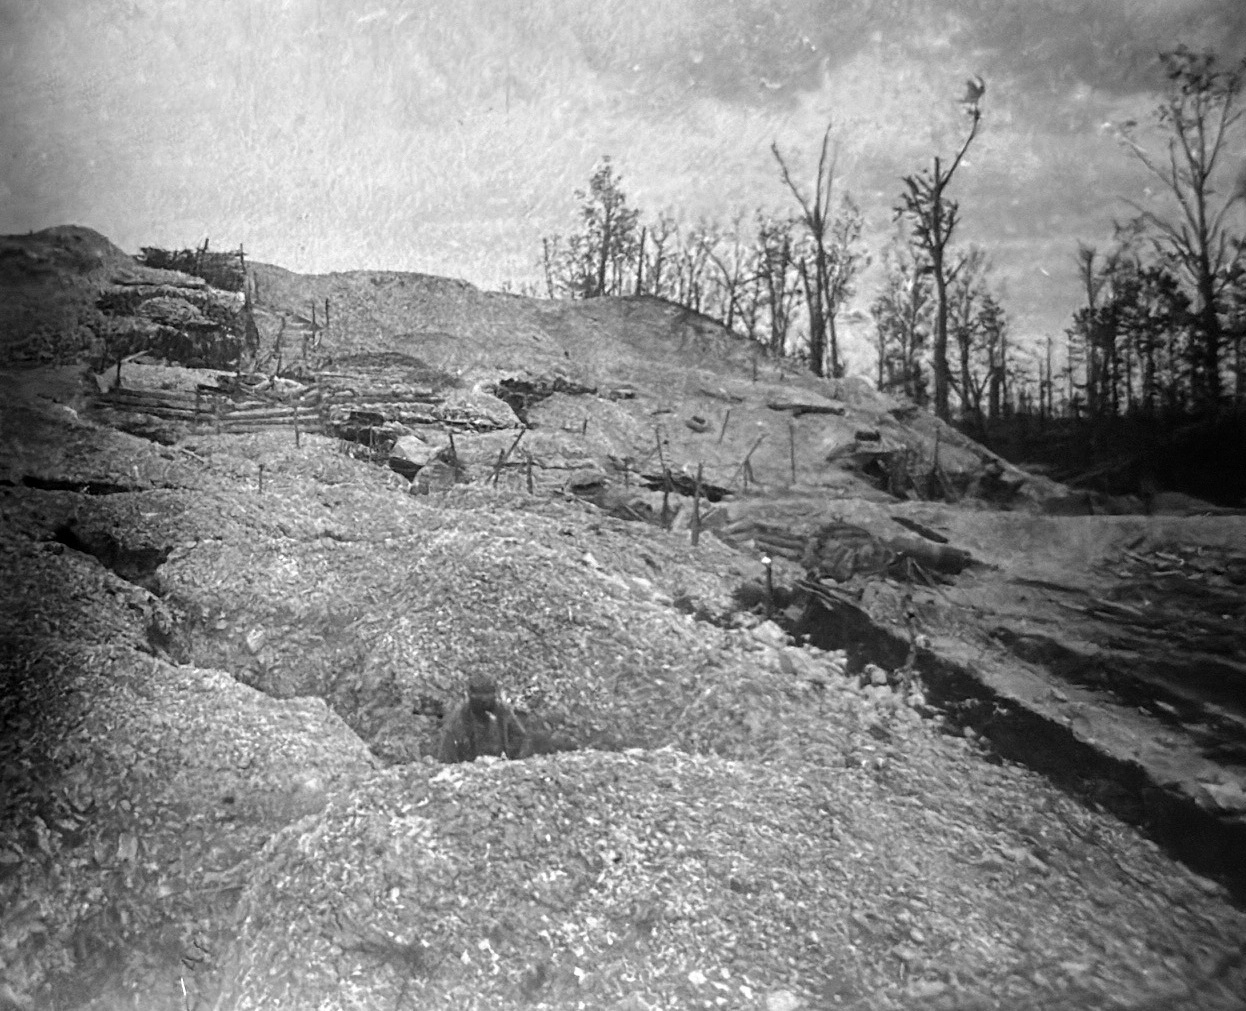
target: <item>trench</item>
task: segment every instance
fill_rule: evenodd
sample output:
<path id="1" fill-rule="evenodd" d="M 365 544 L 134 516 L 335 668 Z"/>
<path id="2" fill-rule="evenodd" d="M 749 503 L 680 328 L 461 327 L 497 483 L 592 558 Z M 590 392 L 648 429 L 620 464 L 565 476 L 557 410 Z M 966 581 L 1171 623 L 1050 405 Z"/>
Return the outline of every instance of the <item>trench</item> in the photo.
<path id="1" fill-rule="evenodd" d="M 83 527 L 71 521 L 55 529 L 52 539 L 76 551 L 94 557 L 105 567 L 121 578 L 147 590 L 157 597 L 164 596 L 164 591 L 158 570 L 172 553 L 172 546 L 133 546 L 117 538 L 110 530 L 103 528 Z"/>
<path id="2" fill-rule="evenodd" d="M 1238 903 L 1246 903 L 1246 819 L 1219 816 L 1199 805 L 1190 795 L 1155 781 L 1139 763 L 1123 760 L 1080 740 L 1070 728 L 995 692 L 978 678 L 971 667 L 920 646 L 913 651 L 906 636 L 853 609 L 833 609 L 813 600 L 789 627 L 790 633 L 822 649 L 846 649 L 851 670 L 860 670 L 868 661 L 892 670 L 905 664 L 912 650 L 914 667 L 922 681 L 928 702 L 942 710 L 951 726 L 963 730 L 967 726 L 988 742 L 996 756 L 1033 768 L 1084 802 L 1097 805 L 1138 828 L 1170 854 L 1199 873 L 1222 882 Z"/>
<path id="3" fill-rule="evenodd" d="M 321 698 L 383 765 L 405 765 L 437 754 L 445 718 L 460 699 L 458 687 L 432 683 L 412 684 L 393 672 L 378 678 L 366 673 L 376 623 L 370 610 L 347 607 L 341 610 L 304 613 L 278 609 L 262 627 L 246 612 L 223 612 L 210 605 L 174 593 L 164 599 L 180 617 L 172 626 L 153 621 L 145 632 L 150 650 L 178 664 L 227 670 L 234 680 L 278 701 L 305 696 Z M 532 756 L 574 750 L 590 745 L 565 732 L 559 714 L 514 707 Z"/>
<path id="4" fill-rule="evenodd" d="M 791 636 L 824 650 L 846 650 L 851 672 L 860 672 L 869 662 L 894 671 L 911 660 L 929 704 L 942 712 L 950 733 L 962 733 L 970 727 L 989 747 L 988 759 L 1015 761 L 1035 770 L 1081 801 L 1106 810 L 1137 828 L 1198 873 L 1222 881 L 1237 902 L 1246 904 L 1246 820 L 1221 816 L 1200 806 L 1190 794 L 1155 781 L 1140 763 L 1125 760 L 1080 739 L 1071 727 L 1028 708 L 984 684 L 971 665 L 924 647 L 913 648 L 905 633 L 873 619 L 857 608 L 833 608 L 815 598 L 772 616 Z M 239 681 L 276 698 L 310 694 L 321 696 L 384 764 L 404 764 L 435 753 L 444 715 L 457 699 L 441 691 L 413 696 L 396 683 L 367 688 L 333 679 L 331 672 L 358 668 L 362 646 L 350 615 L 326 616 L 317 613 L 284 625 L 285 635 L 313 630 L 325 640 L 315 667 L 303 670 L 297 684 L 280 685 L 258 675 L 236 633 L 217 630 L 207 615 L 193 615 L 176 630 L 151 630 L 149 642 L 179 662 L 230 670 Z M 562 732 L 556 715 L 516 710 L 532 738 L 534 755 L 589 747 L 610 748 L 618 742 L 576 739 Z M 410 724 L 406 753 L 385 738 L 384 727 L 396 720 Z M 672 606 L 716 625 L 721 618 L 698 607 L 692 598 L 679 598 Z"/>
<path id="5" fill-rule="evenodd" d="M 1246 819 L 1221 816 L 1200 806 L 1190 794 L 1155 781 L 1140 763 L 1125 760 L 1078 739 L 1072 728 L 993 691 L 969 665 L 925 647 L 914 648 L 906 634 L 856 609 L 774 588 L 790 606 L 772 616 L 791 635 L 821 649 L 847 651 L 850 671 L 859 671 L 869 662 L 894 671 L 910 662 L 921 679 L 928 703 L 941 710 L 954 733 L 972 727 L 998 757 L 1027 765 L 1082 800 L 1101 807 L 1139 829 L 1195 871 L 1224 882 L 1237 902 L 1246 902 Z M 313 634 L 321 643 L 318 661 L 285 685 L 266 680 L 249 663 L 257 651 L 240 632 L 246 615 L 233 615 L 225 632 L 192 603 L 164 595 L 159 570 L 170 554 L 170 547 L 125 544 L 108 530 L 65 524 L 52 537 L 69 548 L 89 554 L 118 575 L 163 597 L 186 616 L 173 628 L 152 626 L 147 632 L 150 647 L 178 662 L 231 670 L 238 680 L 276 698 L 313 694 L 323 698 L 384 763 L 398 764 L 433 753 L 450 698 L 443 693 L 412 696 L 395 684 L 365 691 L 333 679 L 359 666 L 363 629 L 354 627 L 360 615 L 290 615 L 280 624 L 285 635 Z M 563 734 L 553 713 L 516 712 L 532 734 L 535 754 L 572 750 L 585 746 L 611 747 L 608 741 L 579 741 Z M 403 754 L 386 748 L 378 733 L 377 711 L 413 722 L 413 751 Z M 1127 672 L 1107 670 L 1101 653 L 1096 670 L 1068 678 L 1107 686 L 1128 682 Z M 1069 657 L 1033 655 L 1056 676 L 1068 676 Z M 673 606 L 700 619 L 718 623 L 691 598 L 679 598 Z"/>
<path id="6" fill-rule="evenodd" d="M 580 385 L 559 376 L 551 376 L 529 380 L 514 378 L 501 380 L 488 391 L 506 403 L 525 427 L 531 427 L 529 412 L 533 407 L 556 393 L 565 393 L 571 395 L 596 395 L 596 388 Z"/>
<path id="7" fill-rule="evenodd" d="M 133 493 L 150 490 L 149 487 L 90 480 L 83 481 L 43 478 L 27 474 L 20 480 L 20 486 L 43 491 L 66 491 L 93 496 Z M 5 481 L 1 483 L 11 487 L 19 486 L 17 482 Z"/>

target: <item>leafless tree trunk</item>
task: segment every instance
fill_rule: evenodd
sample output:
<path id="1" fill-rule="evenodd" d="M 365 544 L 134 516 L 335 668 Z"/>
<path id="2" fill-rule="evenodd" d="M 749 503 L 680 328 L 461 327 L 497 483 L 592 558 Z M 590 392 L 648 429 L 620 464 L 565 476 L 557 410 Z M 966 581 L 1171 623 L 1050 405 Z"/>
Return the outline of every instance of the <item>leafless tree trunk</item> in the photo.
<path id="1" fill-rule="evenodd" d="M 782 179 L 800 206 L 802 219 L 812 248 L 809 255 L 799 257 L 797 263 L 809 314 L 810 365 L 816 375 L 824 375 L 828 362 L 833 376 L 842 376 L 844 370 L 833 319 L 847 295 L 861 260 L 851 247 L 860 234 L 859 213 L 849 201 L 843 218 L 836 222 L 831 216 L 837 154 L 831 143 L 832 127 L 829 123 L 822 139 L 812 198 L 806 196 L 796 184 L 776 143 L 772 143 L 771 150 L 780 168 Z M 839 223 L 855 215 L 858 220 L 855 225 Z"/>
<path id="2" fill-rule="evenodd" d="M 946 199 L 945 192 L 978 130 L 983 115 L 976 98 L 969 109 L 972 120 L 970 131 L 951 164 L 945 168 L 940 158 L 935 156 L 932 170 L 904 177 L 905 190 L 901 203 L 896 209 L 897 216 L 908 216 L 913 222 L 914 236 L 932 266 L 936 298 L 936 311 L 932 359 L 934 378 L 934 408 L 937 416 L 945 421 L 949 419 L 949 397 L 950 377 L 947 356 L 948 330 L 948 290 L 955 272 L 949 269 L 946 262 L 947 249 L 958 221 L 958 202 Z"/>
<path id="3" fill-rule="evenodd" d="M 1225 197 L 1212 179 L 1231 132 L 1245 111 L 1238 105 L 1246 72 L 1246 58 L 1231 70 L 1219 70 L 1213 53 L 1196 54 L 1183 46 L 1161 55 L 1169 80 L 1168 94 L 1158 109 L 1159 122 L 1170 133 L 1163 156 L 1152 155 L 1126 129 L 1121 138 L 1137 159 L 1161 182 L 1176 200 L 1178 211 L 1166 217 L 1131 201 L 1143 221 L 1157 229 L 1157 247 L 1177 260 L 1195 297 L 1199 352 L 1196 357 L 1195 400 L 1215 410 L 1221 395 L 1220 364 L 1225 338 L 1219 302 L 1235 270 L 1246 255 L 1244 245 L 1234 242 L 1226 221 L 1233 207 L 1246 199 L 1246 185 L 1229 186 Z"/>

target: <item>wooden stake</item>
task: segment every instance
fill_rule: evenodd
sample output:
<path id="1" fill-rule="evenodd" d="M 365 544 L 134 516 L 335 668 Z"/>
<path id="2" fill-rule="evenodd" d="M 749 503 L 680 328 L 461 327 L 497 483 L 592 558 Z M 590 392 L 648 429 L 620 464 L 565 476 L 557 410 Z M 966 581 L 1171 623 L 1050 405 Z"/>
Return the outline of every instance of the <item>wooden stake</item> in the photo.
<path id="1" fill-rule="evenodd" d="M 669 499 L 671 487 L 670 475 L 665 463 L 659 425 L 654 427 L 656 445 L 662 470 L 663 486 L 663 499 L 661 517 L 661 525 L 663 529 L 669 529 L 670 522 Z"/>
<path id="2" fill-rule="evenodd" d="M 299 411 L 299 404 L 296 402 L 293 409 L 294 433 L 296 448 L 300 448 L 300 434 Z"/>
<path id="3" fill-rule="evenodd" d="M 264 476 L 264 470 L 265 466 L 263 462 L 260 462 L 258 466 L 258 489 L 260 494 L 262 495 L 264 490 L 263 482 Z"/>
<path id="4" fill-rule="evenodd" d="M 492 485 L 496 488 L 498 484 L 499 475 L 505 460 L 505 450 L 500 449 L 495 467 L 491 476 Z"/>
<path id="5" fill-rule="evenodd" d="M 789 450 L 790 462 L 791 482 L 792 486 L 796 484 L 796 467 L 795 444 L 795 425 L 794 421 L 789 421 Z"/>
<path id="6" fill-rule="evenodd" d="M 747 483 L 752 474 L 750 459 L 756 449 L 766 437 L 767 433 L 762 432 L 748 452 L 729 483 L 729 487 L 734 485 L 736 480 L 743 474 L 745 477 L 745 487 L 747 487 Z"/>
<path id="7" fill-rule="evenodd" d="M 116 364 L 116 369 L 115 386 L 120 388 L 122 384 L 122 358 L 119 357 Z"/>
<path id="8" fill-rule="evenodd" d="M 528 456 L 526 463 L 526 480 L 527 490 L 529 494 L 534 494 L 533 466 L 532 456 Z"/>
<path id="9" fill-rule="evenodd" d="M 731 416 L 731 408 L 728 408 L 724 417 L 717 442 L 721 445 Z"/>
<path id="10" fill-rule="evenodd" d="M 522 427 L 519 434 L 512 443 L 506 450 L 504 459 L 508 460 L 526 433 L 527 429 Z"/>
<path id="11" fill-rule="evenodd" d="M 698 545 L 701 527 L 699 510 L 702 492 L 703 463 L 699 461 L 696 477 L 694 493 L 694 510 L 691 520 L 691 542 L 694 547 Z"/>

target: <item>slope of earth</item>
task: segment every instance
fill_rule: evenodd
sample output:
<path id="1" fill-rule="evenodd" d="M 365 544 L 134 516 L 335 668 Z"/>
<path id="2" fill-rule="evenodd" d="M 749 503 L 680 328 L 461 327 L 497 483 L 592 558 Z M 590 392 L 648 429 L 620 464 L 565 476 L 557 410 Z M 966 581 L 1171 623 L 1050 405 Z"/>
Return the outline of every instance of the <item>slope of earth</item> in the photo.
<path id="1" fill-rule="evenodd" d="M 4 814 L 0 853 L 5 1000 L 17 1007 L 283 1007 L 956 1008 L 1233 1007 L 1245 973 L 1239 946 L 1246 919 L 1221 893 L 1114 818 L 1081 805 L 1027 769 L 994 759 L 888 686 L 860 686 L 836 653 L 791 646 L 771 623 L 698 621 L 673 606 L 683 596 L 722 613 L 747 563 L 724 546 L 615 520 L 577 502 L 476 488 L 414 498 L 396 476 L 341 455 L 332 439 L 206 435 L 183 447 L 159 447 L 76 419 L 53 399 L 73 389 L 52 375 L 24 373 L 4 401 L 6 447 L 32 432 L 85 485 L 111 486 L 109 495 L 27 486 L 23 459 L 9 457 L 0 521 L 4 526 Z M 453 700 L 468 672 L 495 671 L 514 700 L 554 715 L 570 750 L 521 761 L 442 767 L 416 756 L 435 730 L 426 711 Z"/>
<path id="2" fill-rule="evenodd" d="M 415 274 L 366 272 L 305 276 L 262 264 L 252 264 L 257 322 L 264 350 L 284 339 L 286 362 L 300 361 L 307 373 L 346 370 L 363 355 L 400 354 L 459 386 L 504 399 L 518 415 L 510 427 L 528 426 L 524 444 L 541 480 L 561 486 L 576 470 L 597 469 L 602 479 L 619 485 L 630 474 L 660 475 L 664 466 L 690 480 L 700 466 L 706 483 L 719 489 L 813 487 L 835 496 L 872 495 L 894 459 L 912 476 L 938 466 L 952 480 L 965 487 L 992 470 L 1003 498 L 1036 499 L 1057 490 L 1052 483 L 1012 467 L 956 432 L 876 392 L 862 380 L 820 381 L 791 361 L 769 357 L 760 345 L 733 334 L 717 322 L 669 302 L 646 296 L 563 303 L 477 290 L 467 283 Z M 493 433 L 459 438 L 456 450 L 468 468 L 487 469 L 514 437 Z M 318 313 L 322 324 L 296 354 L 287 335 L 292 321 Z"/>
<path id="3" fill-rule="evenodd" d="M 261 330 L 271 341 L 282 320 L 320 305 L 324 321 L 310 359 L 349 360 L 362 354 L 405 354 L 482 398 L 503 397 L 516 416 L 500 430 L 458 433 L 453 452 L 467 476 L 521 489 L 520 461 L 529 461 L 534 489 L 572 489 L 624 517 L 656 516 L 669 486 L 674 530 L 690 527 L 696 473 L 717 505 L 696 517 L 753 554 L 783 554 L 798 564 L 821 527 L 846 519 L 886 542 L 913 534 L 892 517 L 918 523 L 980 562 L 944 590 L 866 579 L 851 586 L 876 630 L 906 639 L 921 631 L 934 651 L 926 672 L 947 662 L 963 686 L 933 685 L 942 702 L 956 702 L 964 719 L 1014 757 L 1060 775 L 1153 833 L 1211 874 L 1227 875 L 1246 895 L 1246 602 L 1242 516 L 1144 516 L 1142 501 L 1113 498 L 1097 505 L 1122 516 L 1036 516 L 1080 504 L 1061 487 L 1008 466 L 951 428 L 854 380 L 821 381 L 686 309 L 650 297 L 553 302 L 478 291 L 469 285 L 426 276 L 364 272 L 307 277 L 263 265 L 254 267 Z M 843 637 L 793 613 L 803 631 L 834 647 Z M 509 470 L 501 464 L 521 431 L 523 439 Z M 959 506 L 922 500 L 965 496 Z M 1198 512 L 1201 503 L 1184 502 L 1181 512 Z"/>
<path id="4" fill-rule="evenodd" d="M 1230 605 L 1236 565 L 1233 518 L 1050 517 L 985 509 L 986 494 L 1024 506 L 1059 491 L 857 381 L 820 382 L 728 335 L 717 324 L 650 298 L 563 305 L 488 293 L 435 277 L 369 273 L 306 278 L 262 266 L 252 274 L 257 359 L 355 399 L 390 432 L 428 439 L 451 478 L 435 486 L 356 459 L 345 441 L 293 426 L 238 436 L 177 421 L 153 443 L 101 423 L 100 381 L 80 365 L 7 371 L 0 387 L 0 519 L 4 559 L 0 878 L 0 1000 L 17 1007 L 244 1007 L 985 1008 L 1234 1007 L 1246 981 L 1242 914 L 1226 892 L 1111 815 L 1169 771 L 1231 817 L 1237 787 L 1229 706 L 1163 689 L 1221 737 L 1158 739 L 1119 679 L 1071 663 L 1071 653 L 1124 648 L 1095 636 L 1126 623 L 1132 645 L 1181 620 L 1187 640 L 1230 662 L 1239 637 L 1198 610 Z M 533 733 L 534 759 L 440 768 L 430 760 L 443 715 L 476 671 L 494 675 Z M 949 585 L 913 569 L 819 579 L 835 523 L 874 550 L 918 529 L 971 552 L 974 563 Z M 40 346 L 14 345 L 13 358 L 72 361 L 85 334 L 56 324 L 59 290 L 83 305 L 132 279 L 126 259 L 108 254 L 29 301 Z M 1050 757 L 1053 775 L 1113 762 L 1137 781 L 1108 781 L 1083 803 L 1002 756 Z M 181 393 L 232 378 L 212 371 L 127 362 L 123 382 Z M 665 487 L 678 513 L 669 531 L 612 504 Z M 981 493 L 958 507 L 909 499 L 930 489 Z M 426 397 L 429 420 L 410 426 L 384 413 Z M 55 230 L 37 240 L 56 249 L 105 239 Z M 776 590 L 766 600 L 760 551 L 772 554 Z M 1157 614 L 1145 588 L 1156 580 L 1173 613 Z M 690 502 L 698 466 L 714 507 Z M 1053 655 L 1084 683 L 1055 682 Z M 520 435 L 520 470 L 498 466 Z M 1138 673 L 1152 701 L 1165 672 Z M 717 535 L 689 536 L 693 512 Z"/>
<path id="5" fill-rule="evenodd" d="M 922 672 L 928 693 L 969 735 L 984 734 L 1000 752 L 1048 773 L 1135 823 L 1208 872 L 1227 877 L 1240 895 L 1246 888 L 1246 610 L 1246 517 L 1238 515 L 1052 517 L 1024 511 L 986 511 L 935 503 L 827 502 L 789 495 L 722 503 L 708 521 L 736 546 L 775 553 L 780 596 L 809 574 L 796 563 L 803 549 L 845 524 L 884 543 L 906 543 L 918 528 L 928 549 L 963 551 L 972 562 L 953 578 L 917 567 L 901 578 L 880 579 L 870 574 L 819 584 L 828 605 L 792 613 L 793 631 L 816 643 L 832 642 L 881 663 L 891 662 Z"/>

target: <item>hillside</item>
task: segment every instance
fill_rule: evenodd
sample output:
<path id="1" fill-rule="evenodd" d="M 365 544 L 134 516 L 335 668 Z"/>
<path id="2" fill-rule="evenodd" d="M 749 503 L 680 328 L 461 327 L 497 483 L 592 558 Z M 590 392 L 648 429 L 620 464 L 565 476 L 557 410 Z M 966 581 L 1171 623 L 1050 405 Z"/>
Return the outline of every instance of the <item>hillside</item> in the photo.
<path id="1" fill-rule="evenodd" d="M 68 227 L 0 243 L 6 302 L 27 307 L 5 327 L 0 392 L 0 520 L 4 570 L 0 662 L 0 1001 L 17 1008 L 264 1007 L 931 1009 L 1234 1008 L 1245 983 L 1241 641 L 1244 519 L 1185 502 L 1149 516 L 1122 500 L 1091 500 L 1024 473 L 859 380 L 823 381 L 763 356 L 716 325 L 650 298 L 551 304 L 427 275 L 363 272 L 311 276 L 251 263 L 246 306 L 255 334 L 231 315 L 235 294 L 136 262 L 95 232 Z M 473 673 L 493 674 L 539 744 L 532 759 L 439 766 L 431 756 L 444 715 Z M 207 367 L 201 360 L 241 339 L 246 368 Z"/>

